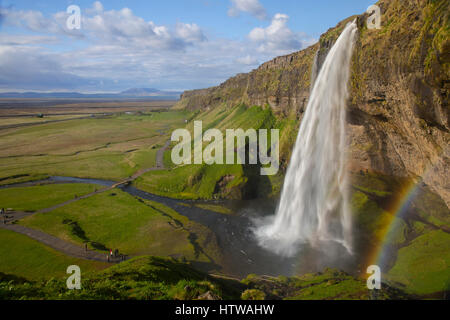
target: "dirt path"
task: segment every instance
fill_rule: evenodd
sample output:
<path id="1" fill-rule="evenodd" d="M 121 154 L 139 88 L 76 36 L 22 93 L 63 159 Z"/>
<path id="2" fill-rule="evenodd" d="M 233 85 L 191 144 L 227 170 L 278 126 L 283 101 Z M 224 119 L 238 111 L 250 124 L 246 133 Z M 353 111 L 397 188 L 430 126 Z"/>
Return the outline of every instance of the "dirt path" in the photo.
<path id="1" fill-rule="evenodd" d="M 113 185 L 112 188 L 115 188 L 122 185 L 127 184 L 132 182 L 144 174 L 151 171 L 162 170 L 165 168 L 163 160 L 164 156 L 164 152 L 166 151 L 169 146 L 171 141 L 169 139 L 164 145 L 163 147 L 158 150 L 156 157 L 156 167 L 153 167 L 139 170 L 132 176 L 118 183 Z"/>
<path id="2" fill-rule="evenodd" d="M 9 230 L 25 235 L 46 245 L 58 251 L 70 256 L 83 259 L 107 262 L 107 254 L 98 252 L 90 250 L 86 251 L 85 248 L 76 245 L 38 230 L 15 224 L 6 224 L 0 223 L 0 228 Z"/>
<path id="3" fill-rule="evenodd" d="M 81 196 L 78 197 L 53 206 L 48 208 L 42 209 L 38 211 L 32 213 L 29 215 L 33 214 L 40 213 L 46 213 L 54 210 L 64 206 L 80 200 L 88 198 L 97 194 L 99 194 L 113 189 L 113 187 L 108 187 L 101 189 L 85 195 Z"/>

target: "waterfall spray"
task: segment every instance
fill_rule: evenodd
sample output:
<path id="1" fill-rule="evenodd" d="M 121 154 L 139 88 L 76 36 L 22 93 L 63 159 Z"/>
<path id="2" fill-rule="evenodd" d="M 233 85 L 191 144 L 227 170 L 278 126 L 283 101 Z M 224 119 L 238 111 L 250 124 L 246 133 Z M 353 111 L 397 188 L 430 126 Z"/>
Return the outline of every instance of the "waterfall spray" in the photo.
<path id="1" fill-rule="evenodd" d="M 301 243 L 309 243 L 315 247 L 326 241 L 335 241 L 340 243 L 351 253 L 352 249 L 351 228 L 351 215 L 348 203 L 346 164 L 347 143 L 345 130 L 346 118 L 346 105 L 348 97 L 347 83 L 349 79 L 350 64 L 357 28 L 355 21 L 347 25 L 328 54 L 316 78 L 305 114 L 301 123 L 296 143 L 290 161 L 276 214 L 261 223 L 254 231 L 260 245 L 282 255 L 291 256 L 296 253 Z"/>
<path id="2" fill-rule="evenodd" d="M 312 70 L 311 69 L 310 94 L 311 94 L 314 87 L 315 82 L 317 78 L 319 70 L 319 65 L 318 67 L 319 61 L 319 51 L 316 51 L 313 61 Z"/>

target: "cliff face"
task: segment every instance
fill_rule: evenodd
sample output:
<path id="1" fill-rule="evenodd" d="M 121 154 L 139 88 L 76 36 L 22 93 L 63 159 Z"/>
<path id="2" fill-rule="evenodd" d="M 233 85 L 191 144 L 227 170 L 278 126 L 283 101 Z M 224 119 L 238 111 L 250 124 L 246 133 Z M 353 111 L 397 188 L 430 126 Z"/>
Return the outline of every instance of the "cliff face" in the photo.
<path id="1" fill-rule="evenodd" d="M 348 104 L 349 137 L 351 144 L 351 169 L 357 171 L 365 169 L 393 176 L 420 178 L 436 192 L 450 205 L 450 185 L 448 177 L 450 170 L 450 150 L 449 146 L 450 112 L 448 101 L 450 85 L 450 39 L 449 5 L 447 0 L 380 0 L 378 4 L 382 13 L 382 30 L 368 30 L 365 25 L 367 14 L 348 18 L 321 36 L 319 43 L 299 52 L 277 58 L 262 65 L 257 69 L 247 74 L 239 74 L 216 87 L 184 92 L 177 108 L 206 109 L 225 104 L 231 107 L 239 103 L 250 105 L 269 105 L 277 116 L 301 119 L 307 104 L 312 80 L 315 73 L 313 67 L 319 70 L 329 50 L 348 21 L 357 18 L 360 32 L 353 58 L 350 85 L 351 98 Z"/>
<path id="2" fill-rule="evenodd" d="M 309 96 L 309 92 L 311 77 L 311 70 L 316 52 L 320 45 L 317 44 L 304 50 L 289 55 L 278 57 L 271 61 L 264 63 L 257 69 L 247 74 L 240 74 L 227 80 L 219 86 L 206 89 L 187 91 L 181 95 L 181 99 L 176 107 L 180 108 L 195 109 L 203 109 L 216 106 L 224 103 L 231 107 L 241 103 L 263 106 L 269 104 L 273 109 L 276 114 L 288 115 L 293 109 L 304 110 Z"/>
<path id="3" fill-rule="evenodd" d="M 447 1 L 407 0 L 383 0 L 378 3 L 382 12 L 382 30 L 368 30 L 362 27 L 353 62 L 351 84 L 351 101 L 349 105 L 350 115 L 349 119 L 352 139 L 352 157 L 354 169 L 365 168 L 395 176 L 422 177 L 424 182 L 430 186 L 444 199 L 448 207 L 450 203 L 450 186 L 447 175 L 450 171 L 449 126 L 450 115 L 448 101 L 450 70 L 449 10 Z M 360 21 L 366 21 L 364 16 Z"/>

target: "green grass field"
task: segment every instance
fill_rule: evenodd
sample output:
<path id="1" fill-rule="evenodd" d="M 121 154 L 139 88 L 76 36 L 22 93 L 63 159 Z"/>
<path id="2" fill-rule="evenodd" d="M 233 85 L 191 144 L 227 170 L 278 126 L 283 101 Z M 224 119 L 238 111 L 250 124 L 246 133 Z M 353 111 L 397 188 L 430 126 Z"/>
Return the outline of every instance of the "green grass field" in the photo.
<path id="1" fill-rule="evenodd" d="M 439 292 L 450 291 L 450 234 L 438 230 L 429 232 L 416 238 L 406 247 L 399 249 L 398 256 L 395 265 L 388 273 L 389 279 L 402 284 L 406 292 L 419 295 L 424 295 Z"/>
<path id="2" fill-rule="evenodd" d="M 0 131 L 0 184 L 7 184 L 17 182 L 17 175 L 29 175 L 29 179 L 33 181 L 33 176 L 58 175 L 115 180 L 120 180 L 130 176 L 140 169 L 151 167 L 155 166 L 156 152 L 155 146 L 162 146 L 170 137 L 171 132 L 176 128 L 184 127 L 184 120 L 190 116 L 191 112 L 181 111 L 171 111 L 167 112 L 152 112 L 144 114 L 126 115 L 116 115 L 103 118 L 81 119 L 56 123 L 52 123 Z M 22 177 L 20 181 L 25 181 L 27 177 Z"/>
<path id="3" fill-rule="evenodd" d="M 233 212 L 232 210 L 224 206 L 215 204 L 203 203 L 198 203 L 200 204 L 195 204 L 194 206 L 199 208 L 215 212 L 225 214 L 232 214 Z"/>
<path id="4" fill-rule="evenodd" d="M 54 206 L 55 205 L 72 199 L 76 196 L 81 196 L 93 192 L 97 189 L 101 189 L 101 186 L 90 184 L 84 184 L 74 183 L 72 184 L 55 184 L 41 185 L 26 187 L 17 187 L 4 189 L 0 189 L 0 207 L 5 208 L 10 208 L 16 211 L 36 211 Z"/>
<path id="5" fill-rule="evenodd" d="M 128 255 L 142 255 L 147 254 L 163 256 L 175 255 L 184 257 L 188 260 L 195 260 L 209 262 L 207 256 L 214 256 L 215 251 L 213 243 L 204 243 L 210 232 L 207 228 L 196 224 L 161 204 L 138 199 L 120 190 L 112 190 L 70 204 L 48 213 L 39 213 L 21 220 L 20 224 L 43 231 L 68 241 L 79 244 L 86 242 L 94 249 L 105 250 L 110 247 Z"/>
<path id="6" fill-rule="evenodd" d="M 224 176 L 229 176 L 233 177 L 232 181 L 228 182 L 227 185 L 230 189 L 234 186 L 239 186 L 245 179 L 241 165 L 186 165 L 170 170 L 163 170 L 153 171 L 146 174 L 137 179 L 134 183 L 140 189 L 156 194 L 179 199 L 209 199 L 213 198 L 217 182 Z"/>
<path id="7" fill-rule="evenodd" d="M 59 278 L 67 275 L 66 272 L 68 266 L 73 265 L 79 265 L 82 272 L 104 269 L 111 265 L 104 263 L 74 258 L 67 256 L 28 237 L 8 230 L 0 229 L 0 260 L 0 273 L 11 274 L 31 280 L 48 279 L 54 277 Z"/>
<path id="8" fill-rule="evenodd" d="M 83 117 L 79 115 L 55 115 L 51 116 L 46 116 L 42 118 L 36 117 L 38 116 L 22 117 L 16 117 L 0 118 L 0 126 L 5 126 L 23 124 L 27 124 L 39 122 L 49 121 L 60 120 L 75 119 L 81 117 Z"/>

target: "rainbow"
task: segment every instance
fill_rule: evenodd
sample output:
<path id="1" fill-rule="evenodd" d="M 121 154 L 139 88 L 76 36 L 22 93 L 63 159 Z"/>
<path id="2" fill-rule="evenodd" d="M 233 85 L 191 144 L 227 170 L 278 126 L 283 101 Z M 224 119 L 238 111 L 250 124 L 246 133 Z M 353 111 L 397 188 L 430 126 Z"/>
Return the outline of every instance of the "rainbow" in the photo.
<path id="1" fill-rule="evenodd" d="M 389 205 L 386 211 L 390 214 L 390 218 L 381 230 L 381 237 L 382 241 L 372 251 L 368 256 L 366 265 L 376 265 L 381 266 L 385 263 L 384 259 L 387 246 L 394 234 L 397 218 L 404 218 L 412 202 L 420 193 L 420 187 L 424 178 L 426 177 L 431 170 L 435 168 L 437 162 L 432 161 L 430 165 L 425 169 L 419 182 L 413 179 L 409 179 L 409 181 L 403 184 L 402 188 L 398 192 Z M 437 159 L 444 153 L 443 149 L 440 154 L 434 158 Z"/>
<path id="2" fill-rule="evenodd" d="M 397 218 L 403 218 L 408 210 L 413 200 L 419 193 L 420 182 L 418 183 L 410 180 L 398 191 L 396 196 L 389 205 L 386 211 L 390 214 L 390 218 L 384 225 L 381 231 L 381 241 L 378 246 L 374 247 L 372 251 L 368 256 L 367 261 L 367 265 L 383 265 L 383 259 L 385 250 L 393 235 L 396 224 Z"/>

